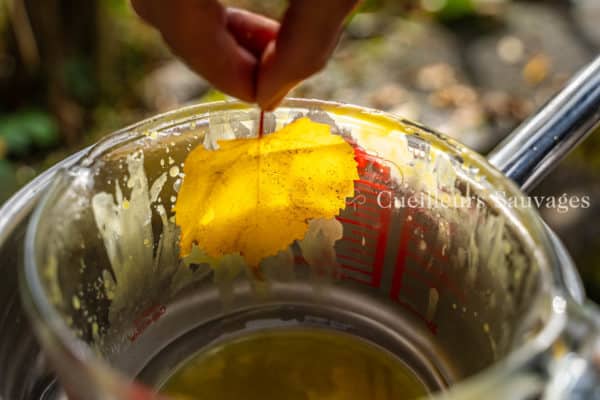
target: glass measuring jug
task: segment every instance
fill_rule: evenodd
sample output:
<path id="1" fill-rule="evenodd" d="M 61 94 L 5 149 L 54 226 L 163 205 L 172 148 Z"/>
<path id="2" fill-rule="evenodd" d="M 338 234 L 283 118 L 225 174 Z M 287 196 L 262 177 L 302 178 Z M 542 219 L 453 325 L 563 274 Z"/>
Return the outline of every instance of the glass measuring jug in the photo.
<path id="1" fill-rule="evenodd" d="M 493 393 L 501 398 L 523 398 L 545 392 L 571 394 L 559 372 L 579 364 L 579 372 L 567 381 L 582 390 L 594 372 L 597 337 L 596 316 L 570 301 L 561 282 L 561 266 L 557 251 L 534 210 L 519 206 L 520 191 L 480 156 L 449 139 L 410 122 L 371 110 L 326 102 L 291 100 L 266 119 L 267 131 L 272 131 L 303 115 L 326 124 L 354 145 L 359 175 L 345 209 L 332 221 L 312 221 L 306 238 L 261 264 L 262 280 L 229 261 L 214 268 L 191 259 L 181 261 L 177 253 L 177 229 L 173 224 L 171 207 L 181 183 L 181 164 L 190 150 L 218 138 L 248 137 L 256 135 L 258 110 L 234 102 L 191 107 L 148 120 L 108 138 L 94 147 L 80 162 L 60 174 L 35 214 L 28 233 L 23 288 L 34 326 L 67 391 L 76 398 L 152 398 L 152 387 L 159 386 L 186 356 L 221 339 L 282 327 L 305 327 L 342 331 L 376 344 L 401 358 L 432 391 L 467 399 Z"/>

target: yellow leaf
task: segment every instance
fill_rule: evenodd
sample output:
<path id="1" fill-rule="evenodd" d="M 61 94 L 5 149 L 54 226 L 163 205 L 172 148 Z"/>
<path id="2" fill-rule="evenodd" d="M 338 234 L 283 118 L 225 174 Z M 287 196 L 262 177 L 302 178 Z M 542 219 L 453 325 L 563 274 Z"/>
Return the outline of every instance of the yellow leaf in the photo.
<path id="1" fill-rule="evenodd" d="M 332 134 L 328 125 L 314 122 L 307 118 L 301 118 L 279 130 L 262 138 L 219 141 L 220 150 L 210 152 L 200 145 L 188 155 L 184 167 L 185 176 L 175 205 L 176 223 L 181 229 L 180 251 L 182 256 L 189 254 L 194 243 L 210 257 L 219 257 L 230 254 L 238 254 L 244 257 L 248 265 L 255 267 L 266 257 L 273 256 L 294 242 L 304 237 L 311 219 L 335 217 L 345 206 L 345 199 L 354 195 L 354 180 L 358 179 L 357 167 L 352 146 L 339 136 Z"/>

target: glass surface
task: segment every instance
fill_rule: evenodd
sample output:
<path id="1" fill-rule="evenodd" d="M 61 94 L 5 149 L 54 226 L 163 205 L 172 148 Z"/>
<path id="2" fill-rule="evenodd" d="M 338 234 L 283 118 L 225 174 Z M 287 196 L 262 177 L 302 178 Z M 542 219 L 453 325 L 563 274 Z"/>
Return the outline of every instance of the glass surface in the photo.
<path id="1" fill-rule="evenodd" d="M 159 386 L 160 378 L 174 371 L 189 356 L 226 337 L 250 335 L 269 327 L 321 328 L 370 341 L 406 363 L 431 392 L 450 387 L 490 368 L 520 349 L 527 355 L 525 344 L 545 337 L 556 318 L 552 308 L 554 255 L 534 211 L 509 204 L 521 193 L 475 153 L 452 141 L 415 124 L 373 111 L 331 103 L 291 100 L 264 121 L 269 133 L 303 115 L 327 125 L 354 146 L 360 179 L 355 182 L 355 192 L 335 219 L 310 221 L 308 236 L 260 264 L 260 274 L 248 273 L 246 265 L 225 259 L 217 265 L 195 262 L 194 258 L 180 259 L 172 208 L 181 184 L 183 161 L 191 149 L 218 140 L 256 136 L 258 110 L 234 102 L 192 107 L 146 121 L 102 141 L 78 165 L 61 174 L 41 205 L 29 230 L 25 286 L 43 339 L 56 364 L 81 367 L 80 375 L 62 372 L 62 380 L 75 393 L 89 393 L 90 385 L 101 385 L 98 392 L 109 391 L 118 397 L 127 396 L 126 381 L 135 378 L 149 386 Z"/>

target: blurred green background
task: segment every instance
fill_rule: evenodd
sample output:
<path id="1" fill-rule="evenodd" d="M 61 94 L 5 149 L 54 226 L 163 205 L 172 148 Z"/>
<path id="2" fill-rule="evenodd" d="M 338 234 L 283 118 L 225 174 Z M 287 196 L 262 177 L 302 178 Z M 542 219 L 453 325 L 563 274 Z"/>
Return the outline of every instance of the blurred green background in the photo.
<path id="1" fill-rule="evenodd" d="M 349 21 L 337 51 L 327 68 L 295 89 L 292 95 L 349 102 L 391 111 L 453 136 L 484 154 L 555 92 L 575 71 L 595 57 L 600 49 L 600 0 L 519 1 L 515 0 L 367 0 Z M 159 35 L 136 18 L 126 0 L 0 0 L 0 204 L 43 170 L 108 133 L 151 115 L 192 102 L 212 101 L 226 97 L 174 59 L 162 43 Z M 566 243 L 583 275 L 589 296 L 600 302 L 600 224 L 600 134 L 593 135 L 537 188 L 534 195 L 590 195 L 591 208 L 570 209 L 566 212 L 543 208 L 540 213 Z M 227 2 L 278 18 L 287 4 L 282 0 L 238 0 Z"/>

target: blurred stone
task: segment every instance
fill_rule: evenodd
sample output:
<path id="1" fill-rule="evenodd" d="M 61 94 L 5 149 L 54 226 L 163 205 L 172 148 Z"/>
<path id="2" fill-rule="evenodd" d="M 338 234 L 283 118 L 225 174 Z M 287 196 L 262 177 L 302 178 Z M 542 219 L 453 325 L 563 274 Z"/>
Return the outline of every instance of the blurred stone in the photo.
<path id="1" fill-rule="evenodd" d="M 442 108 L 455 107 L 460 107 L 473 104 L 478 98 L 478 94 L 474 89 L 468 86 L 459 84 L 454 84 L 437 91 L 430 95 L 430 101 L 432 105 Z"/>
<path id="2" fill-rule="evenodd" d="M 193 72 L 181 62 L 174 60 L 152 72 L 149 76 L 145 78 L 142 84 L 142 95 L 145 102 L 148 107 L 158 111 L 162 111 L 178 107 L 200 96 L 208 90 L 210 86 L 206 81 Z"/>
<path id="3" fill-rule="evenodd" d="M 487 149 L 497 141 L 485 124 L 486 120 L 482 107 L 477 104 L 470 105 L 456 108 L 451 108 L 445 119 L 438 124 L 435 128 L 443 133 L 449 134 L 476 151 L 482 151 Z"/>
<path id="4" fill-rule="evenodd" d="M 511 0 L 472 0 L 474 6 L 479 14 L 483 15 L 487 15 L 496 16 L 502 13 L 505 9 L 507 5 Z"/>
<path id="5" fill-rule="evenodd" d="M 315 98 L 328 99 L 387 110 L 402 117 L 416 120 L 435 129 L 439 129 L 451 116 L 453 110 L 443 111 L 429 104 L 429 87 L 433 90 L 455 83 L 465 81 L 465 74 L 461 69 L 461 61 L 458 46 L 451 35 L 439 26 L 407 20 L 403 18 L 386 16 L 377 13 L 372 15 L 378 18 L 384 18 L 386 26 L 385 35 L 381 38 L 352 39 L 348 36 L 344 38 L 333 58 L 322 72 L 305 81 L 293 91 L 292 95 Z"/>
<path id="6" fill-rule="evenodd" d="M 370 97 L 369 102 L 370 106 L 376 108 L 384 110 L 388 110 L 393 108 L 397 106 L 406 100 L 409 95 L 405 89 L 401 86 L 395 83 L 390 83 L 376 90 Z"/>
<path id="7" fill-rule="evenodd" d="M 506 92 L 500 91 L 491 91 L 484 94 L 482 99 L 482 103 L 488 113 L 493 116 L 502 117 L 506 117 L 510 115 L 511 105 L 511 97 Z"/>
<path id="8" fill-rule="evenodd" d="M 477 84 L 487 89 L 502 90 L 514 95 L 529 96 L 540 88 L 550 88 L 554 91 L 558 89 L 553 79 L 549 79 L 551 74 L 565 74 L 570 76 L 590 60 L 591 56 L 569 25 L 569 20 L 555 8 L 542 3 L 522 2 L 513 2 L 507 5 L 503 18 L 504 27 L 502 31 L 477 38 L 467 45 L 466 58 Z M 498 51 L 498 44 L 508 36 L 521 40 L 523 47 L 524 57 L 521 62 L 511 63 L 502 58 Z M 526 62 L 530 63 L 525 74 L 523 70 Z M 527 84 L 527 82 L 540 85 L 535 88 Z"/>
<path id="9" fill-rule="evenodd" d="M 573 14 L 575 21 L 588 40 L 592 42 L 600 49 L 600 1 L 596 0 L 579 0 L 574 2 L 573 3 Z"/>
<path id="10" fill-rule="evenodd" d="M 432 91 L 439 90 L 456 82 L 456 75 L 453 67 L 446 63 L 435 63 L 437 64 L 426 65 L 419 70 L 417 75 L 416 82 L 418 88 L 425 91 Z"/>
<path id="11" fill-rule="evenodd" d="M 508 35 L 499 40 L 497 46 L 497 52 L 500 58 L 505 62 L 511 64 L 515 64 L 519 62 L 523 59 L 524 55 L 524 46 L 521 40 L 514 36 Z"/>
<path id="12" fill-rule="evenodd" d="M 410 120 L 417 121 L 421 119 L 421 106 L 417 102 L 410 100 L 395 107 L 389 111 L 389 112 L 398 116 L 402 118 Z"/>
<path id="13" fill-rule="evenodd" d="M 533 86 L 539 85 L 541 83 L 547 78 L 551 68 L 551 61 L 548 57 L 543 54 L 538 54 L 530 58 L 523 68 L 523 72 L 522 72 L 524 80 L 529 84 Z"/>
<path id="14" fill-rule="evenodd" d="M 366 39 L 381 35 L 385 32 L 386 24 L 382 15 L 378 13 L 359 13 L 354 16 L 348 25 L 345 31 L 347 35 L 353 39 Z"/>
<path id="15" fill-rule="evenodd" d="M 491 0 L 487 4 L 498 12 L 497 17 L 503 20 L 503 29 L 468 40 L 447 31 L 445 27 L 422 21 L 409 20 L 380 13 L 367 14 L 357 20 L 356 31 L 345 35 L 329 65 L 321 72 L 301 84 L 292 94 L 297 96 L 327 99 L 382 109 L 418 122 L 453 137 L 478 151 L 487 151 L 558 89 L 566 78 L 570 76 L 591 57 L 564 17 L 556 8 L 540 3 L 521 3 Z"/>
<path id="16" fill-rule="evenodd" d="M 483 94 L 482 99 L 482 104 L 489 116 L 493 118 L 508 118 L 512 119 L 516 122 L 524 119 L 531 114 L 534 110 L 532 102 L 518 97 L 512 96 L 502 91 L 490 91 Z"/>

